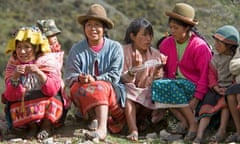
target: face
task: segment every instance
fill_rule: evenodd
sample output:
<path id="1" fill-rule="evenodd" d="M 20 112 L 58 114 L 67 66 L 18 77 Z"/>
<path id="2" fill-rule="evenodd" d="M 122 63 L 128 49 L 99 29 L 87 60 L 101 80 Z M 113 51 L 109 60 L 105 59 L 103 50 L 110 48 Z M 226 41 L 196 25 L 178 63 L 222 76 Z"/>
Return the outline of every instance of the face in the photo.
<path id="1" fill-rule="evenodd" d="M 230 54 L 230 45 L 228 45 L 219 40 L 215 38 L 214 40 L 214 44 L 216 51 L 220 54 Z"/>
<path id="2" fill-rule="evenodd" d="M 145 52 L 145 50 L 149 49 L 150 45 L 151 47 L 151 41 L 152 43 L 153 36 L 146 32 L 144 28 L 141 28 L 139 32 L 135 35 L 134 36 L 132 32 L 131 34 L 131 38 L 133 42 L 134 47 L 139 50 L 144 50 Z"/>
<path id="3" fill-rule="evenodd" d="M 171 31 L 171 33 L 175 40 L 180 43 L 183 43 L 188 39 L 189 35 L 188 31 L 189 27 L 185 27 L 181 25 L 178 24 L 172 20 L 172 21 L 169 22 L 169 27 Z"/>
<path id="4" fill-rule="evenodd" d="M 87 21 L 85 25 L 85 33 L 87 37 L 89 43 L 94 45 L 97 44 L 103 40 L 104 29 L 103 26 L 102 22 L 98 20 L 91 20 L 91 19 Z"/>
<path id="5" fill-rule="evenodd" d="M 56 35 L 51 36 L 47 37 L 50 45 L 53 45 L 58 43 L 58 40 Z"/>
<path id="6" fill-rule="evenodd" d="M 26 63 L 31 61 L 35 59 L 35 55 L 33 46 L 27 41 L 23 41 L 21 42 L 17 42 L 16 47 L 16 53 L 17 57 L 21 62 Z"/>

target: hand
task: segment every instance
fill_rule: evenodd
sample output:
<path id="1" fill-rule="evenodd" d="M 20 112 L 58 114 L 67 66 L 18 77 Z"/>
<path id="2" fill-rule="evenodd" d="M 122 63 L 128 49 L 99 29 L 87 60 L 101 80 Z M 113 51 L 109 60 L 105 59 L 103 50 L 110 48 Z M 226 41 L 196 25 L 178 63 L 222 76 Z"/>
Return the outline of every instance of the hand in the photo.
<path id="1" fill-rule="evenodd" d="M 78 78 L 79 82 L 83 84 L 90 83 L 90 82 L 94 82 L 95 80 L 95 79 L 92 75 L 86 74 L 81 73 Z"/>
<path id="2" fill-rule="evenodd" d="M 221 95 L 225 95 L 226 88 L 223 88 L 218 86 L 214 86 L 213 88 L 217 93 Z"/>
<path id="3" fill-rule="evenodd" d="M 189 105 L 193 112 L 195 112 L 197 106 L 199 102 L 199 101 L 200 100 L 195 97 L 194 97 L 190 100 Z"/>
<path id="4" fill-rule="evenodd" d="M 25 66 L 27 65 L 17 65 L 14 72 L 13 71 L 13 75 L 12 78 L 16 80 L 19 79 L 20 75 L 24 74 L 25 72 Z"/>
<path id="5" fill-rule="evenodd" d="M 40 70 L 37 65 L 33 64 L 27 64 L 29 65 L 25 65 L 25 72 L 28 73 L 39 73 Z"/>

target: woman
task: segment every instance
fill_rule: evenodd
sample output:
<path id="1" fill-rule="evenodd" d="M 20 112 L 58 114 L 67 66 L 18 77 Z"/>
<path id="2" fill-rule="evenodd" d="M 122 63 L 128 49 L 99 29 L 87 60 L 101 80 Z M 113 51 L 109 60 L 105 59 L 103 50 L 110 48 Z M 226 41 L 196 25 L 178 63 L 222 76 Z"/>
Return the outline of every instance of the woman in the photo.
<path id="1" fill-rule="evenodd" d="M 107 132 L 107 126 L 108 116 L 110 115 L 112 119 L 108 121 L 110 132 L 119 132 L 124 125 L 125 121 L 124 111 L 121 106 L 124 106 L 125 100 L 124 87 L 119 82 L 123 67 L 123 51 L 120 43 L 107 38 L 107 29 L 113 28 L 113 22 L 107 17 L 105 9 L 100 4 L 93 4 L 85 15 L 79 16 L 78 21 L 83 27 L 86 38 L 73 46 L 70 51 L 66 64 L 65 71 L 65 79 L 70 89 L 71 96 L 76 107 L 78 107 L 83 116 L 90 115 L 90 119 L 98 123 L 94 131 L 88 132 L 85 134 L 87 138 L 91 139 L 98 138 L 101 140 L 105 139 Z"/>
<path id="2" fill-rule="evenodd" d="M 151 47 L 151 43 L 153 39 L 153 31 L 152 24 L 147 20 L 143 18 L 133 20 L 127 29 L 124 40 L 126 44 L 123 46 L 124 50 L 124 69 L 121 78 L 126 87 L 127 95 L 126 106 L 125 110 L 126 118 L 130 134 L 126 137 L 130 140 L 137 141 L 138 139 L 138 128 L 136 122 L 137 119 L 140 123 L 141 122 L 147 119 L 144 113 L 144 109 L 151 110 L 156 109 L 155 105 L 152 103 L 151 96 L 151 84 L 154 79 L 158 79 L 163 77 L 163 73 L 162 64 L 166 61 L 166 57 L 160 53 L 155 48 Z M 150 62 L 151 60 L 153 64 L 151 67 L 140 68 L 138 67 L 144 66 L 144 62 Z M 134 68 L 139 68 L 139 70 L 134 70 Z M 137 113 L 139 117 L 136 118 Z"/>
<path id="3" fill-rule="evenodd" d="M 11 57 L 6 67 L 5 76 L 5 81 L 6 89 L 2 97 L 7 106 L 6 113 L 7 119 L 10 123 L 10 127 L 15 128 L 27 128 L 28 130 L 27 137 L 37 136 L 37 138 L 41 140 L 46 138 L 51 135 L 53 126 L 57 124 L 62 116 L 63 106 L 63 100 L 61 96 L 61 70 L 57 67 L 58 63 L 53 55 L 49 54 L 51 50 L 50 49 L 48 41 L 44 36 L 43 38 L 41 31 L 36 27 L 21 27 L 17 32 L 14 38 L 10 40 L 7 48 L 6 53 L 12 53 Z"/>
<path id="4" fill-rule="evenodd" d="M 188 131 L 184 138 L 187 140 L 193 140 L 196 135 L 197 129 L 197 123 L 195 119 L 193 111 L 194 111 L 199 101 L 202 100 L 207 91 L 208 87 L 207 73 L 208 71 L 208 65 L 211 58 L 211 51 L 207 44 L 194 30 L 194 26 L 198 24 L 198 22 L 195 18 L 195 11 L 192 6 L 184 3 L 177 3 L 174 8 L 171 12 L 166 12 L 166 15 L 169 16 L 169 25 L 171 32 L 171 36 L 164 39 L 160 45 L 159 49 L 162 53 L 168 57 L 166 65 L 164 67 L 166 80 L 158 80 L 154 81 L 152 85 L 153 91 L 152 97 L 153 101 L 158 102 L 162 104 L 166 104 L 177 118 L 179 119 L 181 123 L 177 130 L 178 133 L 185 133 L 185 131 L 188 127 Z"/>

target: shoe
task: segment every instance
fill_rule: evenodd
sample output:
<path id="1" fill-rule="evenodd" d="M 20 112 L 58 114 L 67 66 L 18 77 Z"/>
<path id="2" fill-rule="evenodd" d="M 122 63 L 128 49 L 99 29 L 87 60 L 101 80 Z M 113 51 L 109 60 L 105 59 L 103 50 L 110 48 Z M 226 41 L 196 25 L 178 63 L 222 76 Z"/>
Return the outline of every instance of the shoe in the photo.
<path id="1" fill-rule="evenodd" d="M 184 140 L 186 141 L 190 141 L 194 140 L 197 134 L 197 132 L 189 132 L 185 135 Z"/>
<path id="2" fill-rule="evenodd" d="M 224 141 L 228 143 L 233 142 L 240 142 L 240 134 L 239 136 L 236 132 L 235 134 L 233 134 L 227 137 L 228 138 Z"/>
<path id="3" fill-rule="evenodd" d="M 159 136 L 160 134 L 160 139 L 164 140 L 165 141 L 172 141 L 180 139 L 182 139 L 182 135 L 178 134 L 173 134 L 169 133 L 164 129 L 165 130 L 161 130 Z"/>
<path id="4" fill-rule="evenodd" d="M 211 137 L 209 141 L 212 142 L 217 142 L 215 143 L 223 142 L 225 138 L 224 136 L 216 135 L 215 135 Z"/>

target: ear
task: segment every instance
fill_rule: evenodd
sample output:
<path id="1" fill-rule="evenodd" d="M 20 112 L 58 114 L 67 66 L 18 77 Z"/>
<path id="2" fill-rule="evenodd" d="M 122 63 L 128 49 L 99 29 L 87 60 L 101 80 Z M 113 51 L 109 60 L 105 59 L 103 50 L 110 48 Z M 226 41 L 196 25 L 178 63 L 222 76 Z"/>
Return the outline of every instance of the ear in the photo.
<path id="1" fill-rule="evenodd" d="M 130 39 L 133 41 L 135 41 L 135 37 L 133 33 L 130 33 Z"/>

